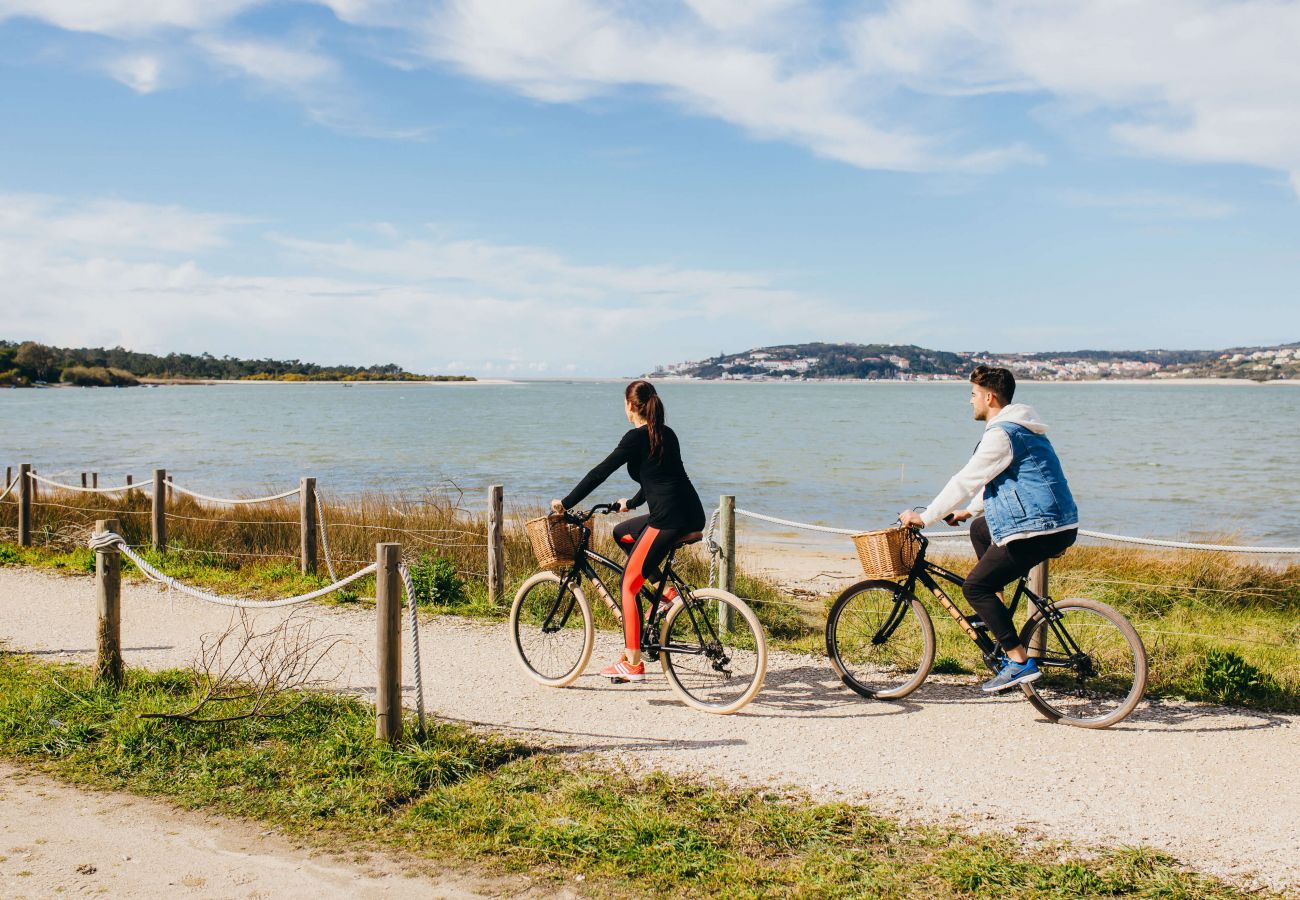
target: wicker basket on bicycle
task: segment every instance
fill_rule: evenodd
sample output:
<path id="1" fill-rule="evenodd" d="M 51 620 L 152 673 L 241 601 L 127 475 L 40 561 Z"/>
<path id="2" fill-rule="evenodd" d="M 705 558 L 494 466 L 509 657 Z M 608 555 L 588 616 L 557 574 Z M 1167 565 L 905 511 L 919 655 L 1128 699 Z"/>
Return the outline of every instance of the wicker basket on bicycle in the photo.
<path id="1" fill-rule="evenodd" d="M 557 569 L 571 565 L 574 561 L 580 541 L 581 531 L 579 527 L 565 520 L 563 516 L 553 514 L 528 520 L 524 526 L 540 568 Z"/>
<path id="2" fill-rule="evenodd" d="M 854 534 L 852 538 L 866 577 L 873 579 L 898 579 L 906 577 L 910 571 L 919 551 L 920 544 L 911 528 L 896 526 L 891 528 Z"/>

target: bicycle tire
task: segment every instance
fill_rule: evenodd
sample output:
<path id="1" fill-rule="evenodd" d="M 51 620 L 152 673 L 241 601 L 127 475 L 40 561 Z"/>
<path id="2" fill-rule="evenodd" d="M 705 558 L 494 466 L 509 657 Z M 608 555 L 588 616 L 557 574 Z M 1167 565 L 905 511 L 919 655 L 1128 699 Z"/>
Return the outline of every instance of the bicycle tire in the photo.
<path id="1" fill-rule="evenodd" d="M 936 646 L 934 627 L 927 610 L 917 597 L 904 595 L 901 585 L 887 580 L 870 580 L 851 585 L 837 598 L 828 614 L 826 629 L 826 646 L 832 668 L 845 686 L 866 699 L 895 700 L 904 698 L 919 688 L 928 676 L 935 658 Z M 885 642 L 877 644 L 870 639 L 886 620 L 885 602 L 892 607 L 900 598 L 909 604 L 903 621 Z"/>
<path id="2" fill-rule="evenodd" d="M 1051 608 L 1061 614 L 1067 632 L 1089 658 L 1089 664 L 1097 673 L 1090 677 L 1074 667 L 1072 676 L 1065 675 L 1066 669 L 1039 665 L 1044 674 L 1021 688 L 1032 705 L 1051 721 L 1083 728 L 1099 729 L 1114 725 L 1128 716 L 1142 699 L 1148 675 L 1148 662 L 1144 645 L 1132 624 L 1114 608 L 1102 602 L 1083 598 L 1071 598 L 1052 603 Z M 1035 610 L 1022 629 L 1021 642 L 1037 659 L 1065 652 L 1055 634 L 1047 627 L 1040 611 Z M 1113 632 L 1101 625 L 1098 618 L 1113 627 Z M 1124 661 L 1125 650 L 1132 662 Z M 1105 664 L 1106 670 L 1098 669 L 1098 663 Z M 1037 647 L 1034 641 L 1046 642 Z M 1068 684 L 1071 676 L 1076 684 Z"/>
<path id="3" fill-rule="evenodd" d="M 692 592 L 690 602 L 693 615 L 708 617 L 716 629 L 718 602 L 730 607 L 733 637 L 719 648 L 733 664 L 742 659 L 747 683 L 725 684 L 730 680 L 716 668 L 717 656 L 697 656 L 660 649 L 660 658 L 664 674 L 672 690 L 684 704 L 697 710 L 720 715 L 735 713 L 750 703 L 761 689 L 766 674 L 767 654 L 765 632 L 755 613 L 743 600 L 728 592 L 716 589 L 700 589 Z M 660 644 L 665 647 L 672 645 L 675 633 L 674 627 L 678 622 L 691 621 L 685 603 L 677 603 L 669 612 L 661 625 Z M 696 628 L 691 625 L 688 640 L 698 642 Z M 710 659 L 707 666 L 690 661 Z M 740 622 L 744 623 L 744 629 L 737 628 Z"/>
<path id="4" fill-rule="evenodd" d="M 554 572 L 542 571 L 530 577 L 519 589 L 512 604 L 509 620 L 512 648 L 517 660 L 533 680 L 545 686 L 558 688 L 567 686 L 582 675 L 590 659 L 594 645 L 594 624 L 592 612 L 584 593 L 579 585 L 571 583 L 565 589 L 572 594 L 580 620 L 574 628 L 571 624 L 551 634 L 542 631 L 540 619 L 544 619 L 549 606 L 559 599 L 542 593 L 549 584 L 553 594 L 562 578 Z"/>

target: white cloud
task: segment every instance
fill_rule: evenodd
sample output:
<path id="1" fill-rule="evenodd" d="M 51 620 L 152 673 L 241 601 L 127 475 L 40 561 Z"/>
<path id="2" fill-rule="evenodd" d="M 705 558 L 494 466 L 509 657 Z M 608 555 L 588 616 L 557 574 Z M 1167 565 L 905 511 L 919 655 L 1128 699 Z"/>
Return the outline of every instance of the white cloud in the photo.
<path id="1" fill-rule="evenodd" d="M 17 242 L 37 248 L 58 248 L 63 252 L 90 254 L 108 252 L 159 256 L 202 253 L 227 245 L 229 229 L 251 221 L 237 216 L 191 211 L 178 206 L 149 204 L 113 199 L 102 199 L 80 202 L 34 194 L 0 194 L 0 237 L 12 246 Z"/>
<path id="2" fill-rule="evenodd" d="M 650 23 L 593 0 L 544 0 L 523 5 L 496 0 L 456 0 L 426 22 L 426 54 L 452 63 L 475 77 L 508 85 L 526 95 L 549 102 L 577 102 L 622 87 L 648 87 L 691 112 L 727 121 L 761 138 L 787 140 L 807 147 L 819 155 L 863 167 L 909 171 L 999 164 L 1031 155 L 1016 146 L 954 154 L 934 139 L 871 112 L 871 103 L 883 96 L 848 65 L 815 57 L 806 62 L 790 58 L 774 45 L 729 39 L 727 35 L 686 18 Z M 739 7 L 704 3 L 698 6 L 723 21 Z"/>
<path id="3" fill-rule="evenodd" d="M 891 0 L 863 8 L 808 0 L 684 0 L 675 4 L 634 4 L 612 0 L 446 0 L 435 5 L 399 0 L 315 0 L 334 14 L 368 56 L 400 67 L 442 65 L 546 103 L 576 103 L 598 98 L 651 95 L 691 114 L 724 121 L 760 139 L 784 141 L 860 168 L 905 171 L 979 171 L 1042 158 L 1019 141 L 972 138 L 993 129 L 1032 133 L 1046 117 L 1006 106 L 991 120 L 980 95 L 1018 96 L 1087 132 L 1100 130 L 1120 152 L 1180 161 L 1245 164 L 1284 172 L 1300 190 L 1300 5 L 1272 0 L 1168 0 L 1158 3 L 1100 0 L 1058 4 L 1027 0 Z M 299 39 L 231 36 L 240 15 L 270 0 L 0 0 L 0 20 L 25 15 L 61 28 L 111 35 L 122 44 L 107 72 L 142 93 L 162 87 L 156 40 L 183 30 L 210 60 L 277 89 L 327 127 L 379 137 L 418 138 L 424 131 L 376 126 L 340 62 Z"/>
<path id="4" fill-rule="evenodd" d="M 338 66 L 332 59 L 310 48 L 294 47 L 266 40 L 229 38 L 205 33 L 195 38 L 195 43 L 212 59 L 221 65 L 274 86 L 295 89 L 307 87 L 317 82 L 334 78 L 339 74 Z"/>
<path id="5" fill-rule="evenodd" d="M 0 0 L 0 21 L 14 17 L 28 17 L 44 21 L 63 29 L 114 35 L 137 35 L 168 28 L 191 29 L 207 28 L 226 21 L 246 9 L 262 4 L 266 0 Z"/>
<path id="6" fill-rule="evenodd" d="M 770 274 L 651 265 L 624 267 L 576 263 L 548 249 L 442 236 L 432 231 L 412 237 L 388 226 L 351 239 L 328 242 L 275 235 L 269 248 L 284 254 L 285 273 L 218 272 L 210 255 L 239 238 L 237 217 L 114 200 L 81 203 L 28 195 L 0 196 L 0 296 L 10 334 L 66 344 L 121 344 L 147 351 L 184 350 L 350 362 L 396 361 L 416 370 L 444 369 L 453 358 L 473 372 L 523 375 L 549 371 L 612 375 L 647 369 L 667 358 L 713 352 L 721 330 L 732 340 L 836 337 L 865 340 L 900 336 L 923 315 L 843 307 L 783 286 Z"/>
<path id="7" fill-rule="evenodd" d="M 937 93 L 1024 92 L 1057 102 L 1079 116 L 1096 115 L 1123 149 L 1143 155 L 1201 162 L 1244 163 L 1284 171 L 1295 180 L 1300 160 L 1300 4 L 1245 0 L 1172 0 L 1160 3 L 1129 3 L 1122 0 L 1093 0 L 1065 5 L 1016 0 L 897 0 L 882 12 L 864 16 L 853 30 L 856 52 L 863 69 L 920 91 Z"/>
<path id="8" fill-rule="evenodd" d="M 162 86 L 162 62 L 158 57 L 147 54 L 135 54 L 115 58 L 108 61 L 105 66 L 106 71 L 114 78 L 138 93 L 147 94 L 157 91 Z"/>

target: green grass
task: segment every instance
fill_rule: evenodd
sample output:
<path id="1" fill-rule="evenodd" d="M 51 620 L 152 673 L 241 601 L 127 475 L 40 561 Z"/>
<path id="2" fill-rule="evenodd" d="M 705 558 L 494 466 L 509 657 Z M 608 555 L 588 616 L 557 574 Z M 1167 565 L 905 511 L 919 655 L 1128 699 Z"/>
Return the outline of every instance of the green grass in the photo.
<path id="1" fill-rule="evenodd" d="M 583 891 L 598 896 L 682 895 L 739 897 L 1034 898 L 1092 897 L 1227 898 L 1247 896 L 1221 882 L 1184 871 L 1166 856 L 1140 849 L 1080 851 L 1059 843 L 1027 849 L 1012 837 L 967 834 L 948 828 L 905 826 L 848 803 L 816 803 L 798 795 L 724 788 L 718 784 L 660 774 L 637 777 L 585 759 L 562 756 L 444 722 L 422 737 L 391 747 L 373 741 L 373 710 L 352 699 L 314 694 L 291 716 L 211 727 L 140 718 L 139 713 L 181 708 L 190 697 L 186 673 L 132 671 L 120 692 L 94 686 L 88 668 L 45 664 L 20 655 L 0 653 L 0 755 L 75 783 L 166 797 L 177 805 L 255 819 L 325 846 L 398 850 L 448 864 L 462 860 L 490 870 L 522 872 L 555 885 L 583 876 Z"/>

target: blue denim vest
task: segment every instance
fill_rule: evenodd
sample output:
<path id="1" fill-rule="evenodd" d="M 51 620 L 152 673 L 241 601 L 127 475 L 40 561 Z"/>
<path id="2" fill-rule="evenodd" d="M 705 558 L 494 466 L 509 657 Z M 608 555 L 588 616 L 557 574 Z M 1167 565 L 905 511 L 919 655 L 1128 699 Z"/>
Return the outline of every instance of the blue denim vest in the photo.
<path id="1" fill-rule="evenodd" d="M 1015 423 L 1008 422 L 996 424 L 1009 436 L 1013 452 L 1013 459 L 1006 469 L 984 487 L 985 516 L 995 542 L 1001 544 L 1010 536 L 1023 533 L 1045 531 L 1078 524 L 1077 509 L 1056 453 L 1047 437 Z"/>

